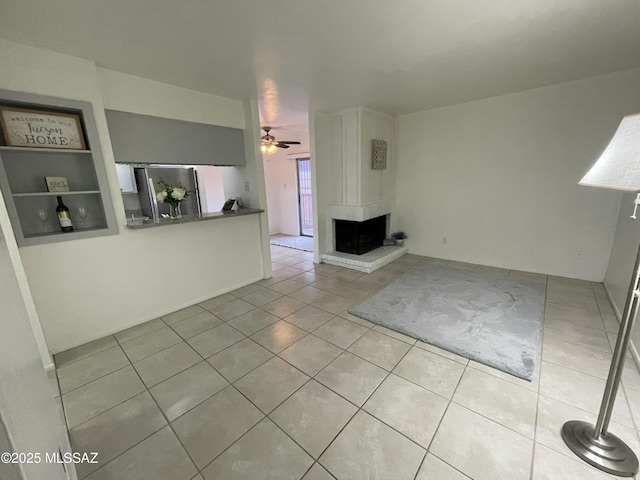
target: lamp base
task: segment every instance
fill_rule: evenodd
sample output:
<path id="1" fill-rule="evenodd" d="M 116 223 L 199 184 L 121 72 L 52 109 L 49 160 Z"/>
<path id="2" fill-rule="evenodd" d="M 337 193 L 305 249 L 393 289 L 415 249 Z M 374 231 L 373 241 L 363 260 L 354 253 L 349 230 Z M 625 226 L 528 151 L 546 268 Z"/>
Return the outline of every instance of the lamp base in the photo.
<path id="1" fill-rule="evenodd" d="M 570 449 L 578 456 L 591 465 L 610 474 L 625 477 L 631 477 L 638 473 L 639 467 L 638 459 L 632 450 L 618 437 L 609 433 L 598 438 L 594 437 L 594 425 L 581 421 L 569 421 L 563 425 L 561 432 L 563 440 Z"/>

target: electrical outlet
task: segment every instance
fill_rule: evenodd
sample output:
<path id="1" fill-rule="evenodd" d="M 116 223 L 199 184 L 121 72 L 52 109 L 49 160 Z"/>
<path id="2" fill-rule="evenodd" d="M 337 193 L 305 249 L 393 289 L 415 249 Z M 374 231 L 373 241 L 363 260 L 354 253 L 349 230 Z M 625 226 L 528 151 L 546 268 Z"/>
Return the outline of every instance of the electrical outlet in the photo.
<path id="1" fill-rule="evenodd" d="M 575 259 L 578 260 L 583 260 L 583 254 L 580 252 L 576 252 Z"/>
<path id="2" fill-rule="evenodd" d="M 245 191 L 250 191 L 250 189 L 249 182 L 247 181 L 244 182 Z"/>
<path id="3" fill-rule="evenodd" d="M 443 237 L 442 240 L 442 244 L 446 245 L 448 241 L 447 238 L 448 237 Z"/>

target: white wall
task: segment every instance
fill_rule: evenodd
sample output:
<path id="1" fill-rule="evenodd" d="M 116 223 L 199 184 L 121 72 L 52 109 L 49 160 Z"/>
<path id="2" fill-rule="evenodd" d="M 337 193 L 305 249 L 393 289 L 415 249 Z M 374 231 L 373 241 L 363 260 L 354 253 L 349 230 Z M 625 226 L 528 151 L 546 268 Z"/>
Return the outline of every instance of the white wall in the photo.
<path id="1" fill-rule="evenodd" d="M 235 100 L 191 90 L 101 68 L 97 68 L 98 81 L 105 108 L 109 109 L 181 120 L 244 129 L 245 123 L 242 102 Z"/>
<path id="2" fill-rule="evenodd" d="M 150 83 L 148 90 L 138 88 L 142 79 L 97 71 L 93 62 L 0 40 L 0 62 L 3 66 L 0 88 L 88 101 L 92 103 L 119 230 L 118 235 L 21 248 L 20 253 L 49 348 L 54 353 L 70 348 L 252 282 L 264 277 L 261 215 L 140 230 L 127 229 L 103 105 L 121 109 L 131 104 L 137 113 L 171 115 L 184 120 L 203 121 L 203 114 L 233 105 L 227 126 L 239 126 L 239 118 L 248 118 L 241 102 L 226 102 L 217 97 L 194 92 L 192 97 L 183 89 Z M 165 108 L 171 107 L 170 111 L 156 112 L 158 101 L 157 88 L 161 89 Z M 165 100 L 174 93 L 181 98 L 192 98 L 171 104 Z M 109 76 L 108 86 L 102 85 Z M 104 98 L 100 88 L 105 87 Z"/>
<path id="3" fill-rule="evenodd" d="M 265 186 L 269 218 L 269 231 L 270 235 L 280 233 L 280 216 L 279 185 L 281 184 L 278 171 L 279 164 L 274 161 L 273 155 L 263 155 L 263 160 L 265 176 Z"/>
<path id="4" fill-rule="evenodd" d="M 397 227 L 409 233 L 409 251 L 418 254 L 508 268 L 600 281 L 604 278 L 613 240 L 620 200 L 620 193 L 577 186 L 578 182 L 606 146 L 623 115 L 640 111 L 640 69 L 617 73 L 399 117 L 396 121 L 396 157 L 398 161 L 397 200 Z M 575 260 L 578 252 L 582 253 L 583 260 Z"/>
<path id="5" fill-rule="evenodd" d="M 246 166 L 227 168 L 223 170 L 223 177 L 224 191 L 228 198 L 242 197 L 243 207 L 259 208 L 266 211 L 259 218 L 259 234 L 257 250 L 261 251 L 263 278 L 270 278 L 272 271 L 268 221 L 266 192 L 264 170 L 260 148 L 261 140 L 261 130 L 259 122 L 259 109 L 257 99 L 245 100 L 243 107 L 245 118 L 244 143 L 245 148 Z"/>
<path id="6" fill-rule="evenodd" d="M 287 158 L 288 151 L 280 149 L 276 153 L 263 156 L 268 207 L 269 211 L 269 228 L 270 234 L 280 233 L 290 235 L 299 235 L 299 207 L 298 203 L 296 163 L 295 159 Z M 300 158 L 305 157 L 301 154 Z"/>
<path id="7" fill-rule="evenodd" d="M 365 108 L 358 107 L 334 114 L 329 116 L 330 128 L 329 136 L 325 141 L 331 142 L 328 146 L 332 176 L 330 185 L 324 186 L 330 190 L 331 203 L 360 206 L 395 198 L 396 177 L 397 163 L 394 158 L 394 118 Z M 386 141 L 388 146 L 387 155 L 387 167 L 383 169 L 371 169 L 373 139 Z"/>
<path id="8" fill-rule="evenodd" d="M 625 193 L 622 200 L 612 249 L 604 283 L 613 301 L 619 319 L 623 311 L 627 295 L 640 240 L 640 221 L 631 219 L 630 216 L 633 212 L 634 200 L 636 195 L 632 193 Z M 632 333 L 631 340 L 636 350 L 640 345 L 640 328 L 638 322 Z"/>
<path id="9" fill-rule="evenodd" d="M 361 156 L 360 179 L 361 185 L 360 198 L 362 204 L 395 198 L 397 162 L 395 161 L 393 149 L 394 125 L 394 118 L 364 109 L 361 112 Z M 371 169 L 372 155 L 372 143 L 374 139 L 387 141 L 387 169 Z"/>
<path id="10" fill-rule="evenodd" d="M 122 231 L 120 235 L 50 244 L 22 249 L 23 260 L 48 344 L 53 352 L 58 352 L 201 301 L 263 278 L 258 215 L 139 230 Z"/>
<path id="11" fill-rule="evenodd" d="M 319 263 L 321 253 L 325 253 L 333 250 L 332 220 L 329 214 L 329 205 L 332 199 L 337 178 L 341 178 L 339 172 L 332 168 L 335 155 L 335 145 L 342 145 L 338 141 L 340 137 L 340 123 L 336 126 L 335 117 L 319 112 L 311 112 L 309 116 L 310 122 L 310 138 L 313 193 L 314 223 L 314 262 Z"/>
<path id="12" fill-rule="evenodd" d="M 45 373 L 22 294 L 20 283 L 11 252 L 17 252 L 18 248 L 10 226 L 3 198 L 0 196 L 0 276 L 0 367 L 0 422 L 4 423 L 7 434 L 14 452 L 40 452 L 44 458 L 45 452 L 57 452 L 59 447 L 64 453 L 70 451 L 68 438 L 54 402 L 54 394 Z M 43 463 L 37 464 L 22 464 L 18 467 L 24 480 L 37 480 L 41 479 L 62 480 L 68 478 L 61 465 Z M 0 464 L 0 473 L 4 477 L 6 469 Z M 69 478 L 76 478 L 73 467 Z"/>

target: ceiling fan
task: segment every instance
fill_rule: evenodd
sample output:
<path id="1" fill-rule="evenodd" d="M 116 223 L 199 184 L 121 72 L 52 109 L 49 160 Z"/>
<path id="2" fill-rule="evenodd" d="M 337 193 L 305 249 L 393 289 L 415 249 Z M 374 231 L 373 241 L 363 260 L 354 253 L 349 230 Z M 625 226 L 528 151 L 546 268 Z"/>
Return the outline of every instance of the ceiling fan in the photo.
<path id="1" fill-rule="evenodd" d="M 300 145 L 300 142 L 296 141 L 278 141 L 274 136 L 269 133 L 272 127 L 265 126 L 261 128 L 265 131 L 265 135 L 261 137 L 262 144 L 261 147 L 262 153 L 271 154 L 276 152 L 278 148 L 288 148 L 292 145 Z"/>

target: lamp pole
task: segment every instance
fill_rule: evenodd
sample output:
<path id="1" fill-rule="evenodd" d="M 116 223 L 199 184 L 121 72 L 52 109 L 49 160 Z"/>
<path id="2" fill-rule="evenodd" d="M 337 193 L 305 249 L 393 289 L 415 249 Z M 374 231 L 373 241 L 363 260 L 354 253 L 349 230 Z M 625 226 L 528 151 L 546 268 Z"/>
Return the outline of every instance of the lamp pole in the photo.
<path id="1" fill-rule="evenodd" d="M 640 276 L 640 245 L 634 267 L 610 368 L 599 413 L 595 426 L 587 422 L 579 421 L 569 421 L 564 424 L 561 431 L 563 440 L 572 451 L 586 462 L 599 469 L 611 474 L 626 477 L 632 477 L 638 472 L 639 466 L 638 459 L 632 450 L 618 437 L 608 432 L 608 428 L 624 366 L 626 352 L 637 314 L 640 294 L 638 287 Z"/>

